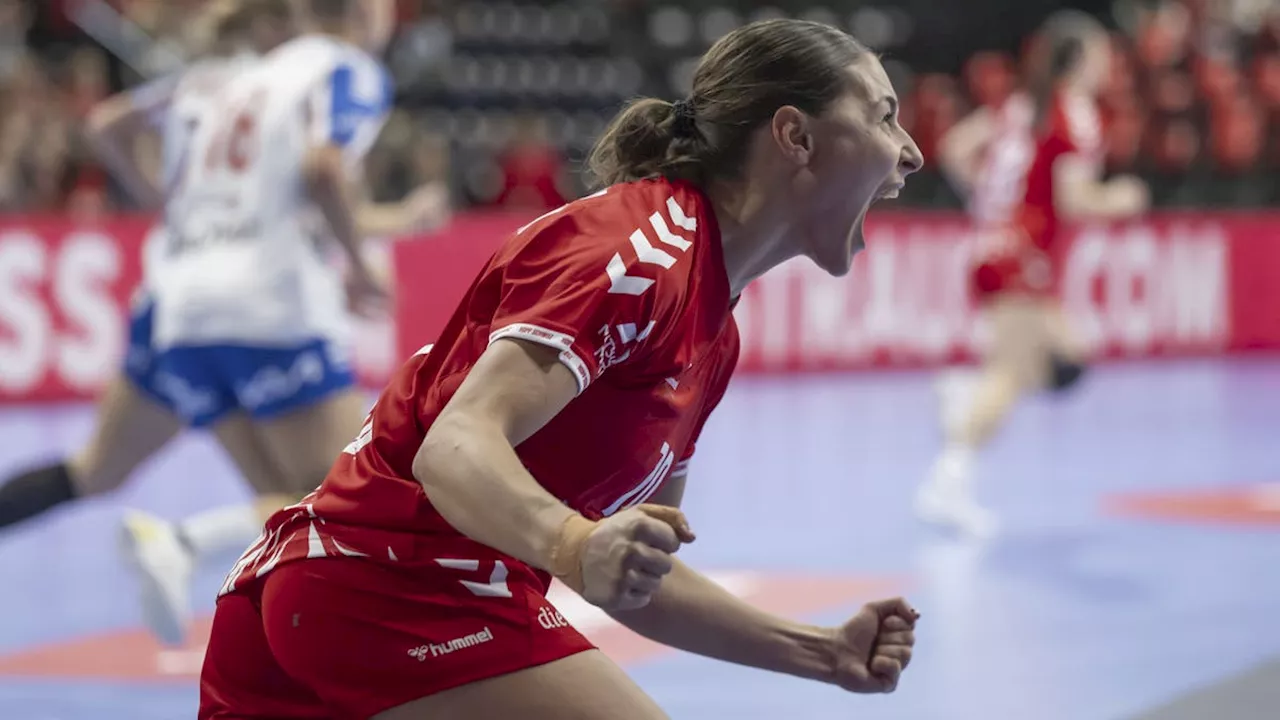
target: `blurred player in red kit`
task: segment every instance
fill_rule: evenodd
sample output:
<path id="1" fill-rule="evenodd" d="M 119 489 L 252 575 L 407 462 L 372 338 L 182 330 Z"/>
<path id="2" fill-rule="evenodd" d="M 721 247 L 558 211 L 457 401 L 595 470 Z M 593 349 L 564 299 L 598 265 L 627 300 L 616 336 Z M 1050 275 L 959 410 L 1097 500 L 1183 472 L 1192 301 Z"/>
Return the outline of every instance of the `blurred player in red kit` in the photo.
<path id="1" fill-rule="evenodd" d="M 1071 337 L 1056 294 L 1059 271 L 1056 241 L 1061 222 L 1079 218 L 1118 219 L 1141 214 L 1148 206 L 1147 187 L 1134 177 L 1121 177 L 1102 182 L 1101 124 L 1095 98 L 1109 70 L 1110 40 L 1100 23 L 1088 15 L 1068 10 L 1048 19 L 1033 48 L 1029 86 L 994 110 L 983 107 L 956 125 L 942 141 L 942 164 L 955 184 L 965 192 L 978 237 L 980 259 L 972 274 L 972 287 L 992 337 L 970 397 L 961 403 L 944 387 L 942 409 L 947 443 L 916 499 L 917 514 L 926 521 L 979 537 L 995 531 L 995 518 L 974 500 L 971 481 L 974 455 L 993 435 L 1020 396 L 1038 390 L 1065 391 L 1076 384 L 1083 373 L 1084 352 Z"/>
<path id="2" fill-rule="evenodd" d="M 604 190 L 545 215 L 517 231 L 485 265 L 435 344 L 417 353 L 396 374 L 317 492 L 277 514 L 229 575 L 221 591 L 201 680 L 201 718 L 475 718 L 650 720 L 666 716 L 625 674 L 567 623 L 558 622 L 545 594 L 553 576 L 645 637 L 694 653 L 832 683 L 853 692 L 891 692 L 910 659 L 917 613 L 901 598 L 869 603 L 839 628 L 818 628 L 767 615 L 743 602 L 674 557 L 695 536 L 679 508 L 698 434 L 723 394 L 737 360 L 739 337 L 730 310 L 747 283 L 791 257 L 806 256 L 833 275 L 845 274 L 863 243 L 863 219 L 874 200 L 894 195 L 921 164 L 919 149 L 897 121 L 897 99 L 877 57 L 840 30 L 810 22 L 779 20 L 751 24 L 726 35 L 704 56 L 686 100 L 638 100 L 618 116 L 594 149 L 590 164 Z"/>

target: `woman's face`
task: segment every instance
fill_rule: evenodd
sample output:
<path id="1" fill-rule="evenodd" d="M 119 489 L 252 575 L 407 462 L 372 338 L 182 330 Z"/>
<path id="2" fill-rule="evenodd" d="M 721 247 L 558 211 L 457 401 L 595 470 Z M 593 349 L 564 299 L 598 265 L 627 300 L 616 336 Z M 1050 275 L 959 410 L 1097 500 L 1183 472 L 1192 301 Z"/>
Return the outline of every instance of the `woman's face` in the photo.
<path id="1" fill-rule="evenodd" d="M 863 224 L 868 206 L 877 199 L 897 196 L 907 177 L 924 164 L 918 146 L 898 122 L 898 99 L 878 58 L 867 55 L 850 66 L 850 90 L 812 123 L 812 150 L 806 167 L 794 178 L 793 187 L 797 217 L 794 240 L 799 251 L 833 276 L 847 274 L 856 253 L 864 247 Z"/>
<path id="2" fill-rule="evenodd" d="M 1110 40 L 1104 32 L 1094 32 L 1085 36 L 1082 42 L 1083 48 L 1080 71 L 1080 82 L 1083 90 L 1090 94 L 1095 94 L 1101 91 L 1111 71 L 1113 49 Z"/>

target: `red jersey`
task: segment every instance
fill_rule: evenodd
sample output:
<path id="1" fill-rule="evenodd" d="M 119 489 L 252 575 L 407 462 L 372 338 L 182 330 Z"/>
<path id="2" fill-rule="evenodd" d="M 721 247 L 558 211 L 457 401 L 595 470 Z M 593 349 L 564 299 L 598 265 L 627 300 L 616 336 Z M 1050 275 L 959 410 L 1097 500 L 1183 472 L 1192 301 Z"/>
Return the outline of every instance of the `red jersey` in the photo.
<path id="1" fill-rule="evenodd" d="M 223 595 L 245 585 L 283 563 L 314 557 L 351 556 L 387 563 L 454 557 L 519 563 L 460 534 L 437 512 L 412 474 L 412 462 L 427 431 L 488 345 L 499 338 L 516 338 L 553 347 L 578 381 L 579 393 L 551 422 L 515 449 L 521 461 L 545 489 L 587 517 L 597 519 L 646 501 L 687 464 L 706 417 L 721 399 L 738 357 L 739 337 L 731 315 L 730 294 L 718 228 L 707 198 L 691 184 L 647 179 L 613 187 L 550 212 L 517 231 L 484 266 L 435 344 L 420 351 L 396 372 L 374 406 L 360 435 L 340 454 L 320 488 L 298 504 L 278 511 L 226 579 Z"/>
<path id="2" fill-rule="evenodd" d="M 982 262 L 977 279 L 978 291 L 988 293 L 1001 290 L 1050 291 L 1055 276 L 1052 261 L 1059 222 L 1054 202 L 1054 165 L 1065 155 L 1077 155 L 1100 166 L 1102 159 L 1101 121 L 1095 101 L 1085 96 L 1060 92 L 1055 94 L 1041 124 L 1037 125 L 1032 100 L 1024 94 L 1012 95 L 998 111 L 993 141 L 988 146 L 968 208 L 983 237 Z"/>

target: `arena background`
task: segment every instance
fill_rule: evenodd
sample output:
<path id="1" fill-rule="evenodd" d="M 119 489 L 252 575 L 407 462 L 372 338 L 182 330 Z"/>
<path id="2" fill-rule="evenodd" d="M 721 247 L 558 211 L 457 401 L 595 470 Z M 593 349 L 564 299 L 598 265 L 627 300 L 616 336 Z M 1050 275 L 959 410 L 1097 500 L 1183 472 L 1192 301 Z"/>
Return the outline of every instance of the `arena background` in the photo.
<path id="1" fill-rule="evenodd" d="M 401 0 L 399 28 L 386 58 L 397 80 L 397 108 L 366 168 L 371 196 L 391 202 L 424 181 L 448 181 L 458 211 L 445 227 L 418 237 L 377 239 L 396 298 L 386 320 L 362 325 L 357 351 L 361 376 L 375 390 L 399 360 L 432 339 L 479 265 L 510 230 L 582 192 L 579 161 L 606 120 L 628 96 L 681 97 L 697 57 L 710 41 L 744 21 L 774 15 L 803 16 L 847 28 L 881 52 L 903 100 L 903 121 L 932 160 L 940 133 L 973 106 L 1000 102 L 1016 82 L 1030 33 L 1049 12 L 1070 5 L 1097 14 L 1113 30 L 1118 61 L 1104 98 L 1109 173 L 1138 173 L 1150 182 L 1158 209 L 1141 221 L 1071 228 L 1062 298 L 1102 365 L 1074 397 L 1028 403 L 981 461 L 981 495 L 1004 516 L 1008 530 L 988 544 L 963 543 L 935 535 L 911 521 L 911 494 L 939 443 L 932 382 L 938 369 L 969 361 L 984 338 L 964 288 L 970 243 L 957 200 L 934 167 L 915 175 L 900 200 L 880 207 L 869 222 L 869 246 L 847 278 L 829 279 L 800 261 L 751 286 L 736 314 L 745 338 L 741 371 L 699 448 L 687 509 L 700 538 L 688 557 L 737 592 L 779 612 L 831 623 L 876 593 L 905 592 L 923 611 L 917 658 L 895 696 L 867 698 L 656 650 L 562 593 L 560 607 L 624 665 L 677 718 L 1274 719 L 1280 711 L 1280 347 L 1280 5 L 1269 0 L 1064 2 L 1038 0 L 755 2 L 619 0 L 550 3 Z M 139 278 L 139 247 L 154 222 L 131 207 L 89 154 L 80 130 L 86 110 L 106 94 L 182 66 L 198 0 L 0 0 L 0 470 L 46 459 L 77 445 L 91 427 L 91 397 L 119 366 L 128 300 Z M 194 435 L 175 444 L 120 494 L 0 535 L 0 718 L 192 718 L 202 638 L 183 649 L 159 649 L 139 630 L 132 581 L 111 546 L 122 507 L 134 505 L 171 518 L 247 495 L 209 438 Z M 199 607 L 206 617 L 226 560 L 202 570 Z M 154 164 L 157 146 L 148 139 L 135 152 Z"/>

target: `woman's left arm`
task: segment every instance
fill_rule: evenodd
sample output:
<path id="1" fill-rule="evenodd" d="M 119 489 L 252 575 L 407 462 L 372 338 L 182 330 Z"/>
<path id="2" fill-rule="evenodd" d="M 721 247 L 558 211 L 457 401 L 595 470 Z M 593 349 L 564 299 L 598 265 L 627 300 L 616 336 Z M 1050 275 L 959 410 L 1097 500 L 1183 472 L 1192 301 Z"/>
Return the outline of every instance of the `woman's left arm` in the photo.
<path id="1" fill-rule="evenodd" d="M 913 628 L 918 614 L 901 598 L 870 603 L 841 628 L 825 628 L 791 621 L 754 607 L 677 559 L 649 604 L 639 609 L 613 612 L 612 617 L 635 632 L 656 642 L 703 656 L 743 665 L 836 684 L 853 692 L 891 692 L 910 659 L 914 639 Z M 684 491 L 685 477 L 672 478 L 650 502 L 678 506 Z"/>

